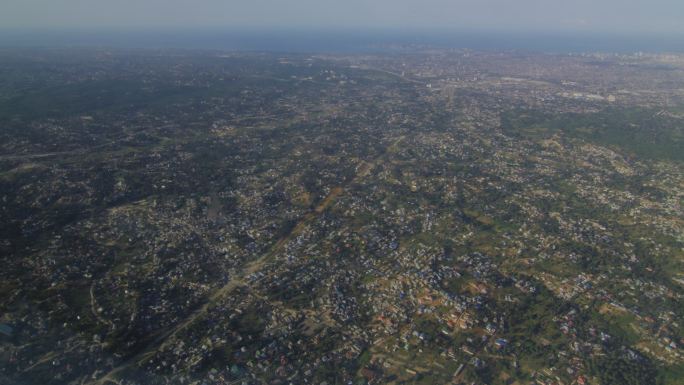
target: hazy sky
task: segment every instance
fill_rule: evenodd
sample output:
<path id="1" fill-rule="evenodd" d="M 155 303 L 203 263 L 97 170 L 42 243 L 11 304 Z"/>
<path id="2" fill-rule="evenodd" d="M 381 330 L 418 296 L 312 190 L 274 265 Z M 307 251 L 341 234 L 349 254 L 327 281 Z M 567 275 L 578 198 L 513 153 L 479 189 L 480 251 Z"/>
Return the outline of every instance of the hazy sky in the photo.
<path id="1" fill-rule="evenodd" d="M 62 27 L 83 28 L 204 28 L 261 27 L 306 29 L 323 27 L 344 28 L 477 29 L 516 31 L 596 31 L 620 33 L 684 33 L 684 0 L 337 0 L 76 0 L 0 0 L 0 27 L 33 29 Z"/>

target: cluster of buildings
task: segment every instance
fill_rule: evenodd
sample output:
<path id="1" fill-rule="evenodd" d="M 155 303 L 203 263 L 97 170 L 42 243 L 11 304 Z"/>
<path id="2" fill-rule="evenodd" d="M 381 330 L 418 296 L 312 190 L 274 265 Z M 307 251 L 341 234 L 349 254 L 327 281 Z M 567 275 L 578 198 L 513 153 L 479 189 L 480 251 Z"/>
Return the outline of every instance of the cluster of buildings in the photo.
<path id="1" fill-rule="evenodd" d="M 680 311 L 683 272 L 676 259 L 682 248 L 682 166 L 677 161 L 642 157 L 615 146 L 525 123 L 532 116 L 598 112 L 615 106 L 649 108 L 681 97 L 677 69 L 667 72 L 647 66 L 655 57 L 533 55 L 444 51 L 419 55 L 277 56 L 201 54 L 160 58 L 86 59 L 84 71 L 94 79 L 112 78 L 141 81 L 149 92 L 169 86 L 180 96 L 160 105 L 131 102 L 127 109 L 79 112 L 78 122 L 35 119 L 34 129 L 57 126 L 54 149 L 18 136 L 3 147 L 16 146 L 14 155 L 0 155 L 2 212 L 8 236 L 0 240 L 5 266 L 0 287 L 0 382 L 159 384 L 259 384 L 498 383 L 599 384 L 601 374 L 592 363 L 613 359 L 661 369 L 683 365 Z M 79 133 L 90 133 L 91 147 L 58 147 Z"/>

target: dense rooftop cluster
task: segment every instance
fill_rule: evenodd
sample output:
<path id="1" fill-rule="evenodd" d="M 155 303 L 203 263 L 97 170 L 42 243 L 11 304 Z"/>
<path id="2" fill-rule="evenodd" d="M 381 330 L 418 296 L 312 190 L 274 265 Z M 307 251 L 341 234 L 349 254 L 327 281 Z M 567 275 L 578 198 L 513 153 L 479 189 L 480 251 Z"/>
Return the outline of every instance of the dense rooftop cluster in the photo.
<path id="1" fill-rule="evenodd" d="M 13 50 L 0 52 L 0 250 L 0 383 L 34 384 L 472 384 L 678 384 L 684 377 L 684 212 L 684 56 L 669 55 L 561 55 L 435 50 L 372 55 L 289 55 L 175 51 Z"/>

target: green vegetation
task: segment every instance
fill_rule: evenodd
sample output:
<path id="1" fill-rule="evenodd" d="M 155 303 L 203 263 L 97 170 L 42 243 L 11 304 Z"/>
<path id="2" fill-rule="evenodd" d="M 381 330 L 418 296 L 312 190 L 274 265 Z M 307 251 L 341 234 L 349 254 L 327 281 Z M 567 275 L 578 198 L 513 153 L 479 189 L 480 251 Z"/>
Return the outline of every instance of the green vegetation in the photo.
<path id="1" fill-rule="evenodd" d="M 505 131 L 533 139 L 544 138 L 558 132 L 598 144 L 620 148 L 636 156 L 657 159 L 668 159 L 680 161 L 684 161 L 684 120 L 657 114 L 659 110 L 643 108 L 620 108 L 614 107 L 605 109 L 599 112 L 582 114 L 551 114 L 538 110 L 514 110 L 506 111 L 502 116 L 502 126 Z"/>

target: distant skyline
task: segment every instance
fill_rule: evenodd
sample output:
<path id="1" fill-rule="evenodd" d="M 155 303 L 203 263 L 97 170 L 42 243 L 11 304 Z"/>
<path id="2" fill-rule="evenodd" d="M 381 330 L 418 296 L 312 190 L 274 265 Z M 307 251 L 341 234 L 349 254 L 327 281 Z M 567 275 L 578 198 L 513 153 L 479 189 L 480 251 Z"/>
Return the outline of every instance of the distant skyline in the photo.
<path id="1" fill-rule="evenodd" d="M 26 30 L 67 29 L 104 29 L 115 30 L 140 29 L 273 28 L 306 30 L 326 28 L 341 29 L 474 30 L 523 32 L 641 34 L 684 34 L 684 1 L 678 0 L 349 0 L 342 1 L 324 0 L 251 0 L 247 1 L 217 0 L 3 0 L 0 10 L 0 28 Z"/>

